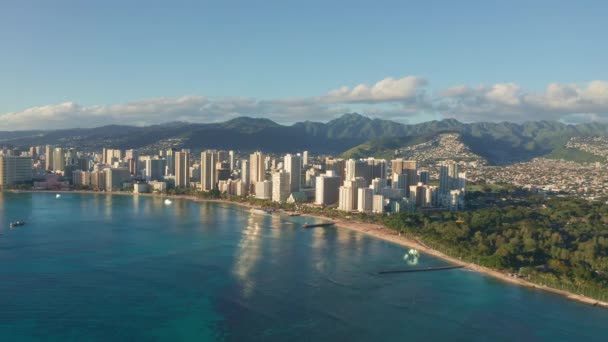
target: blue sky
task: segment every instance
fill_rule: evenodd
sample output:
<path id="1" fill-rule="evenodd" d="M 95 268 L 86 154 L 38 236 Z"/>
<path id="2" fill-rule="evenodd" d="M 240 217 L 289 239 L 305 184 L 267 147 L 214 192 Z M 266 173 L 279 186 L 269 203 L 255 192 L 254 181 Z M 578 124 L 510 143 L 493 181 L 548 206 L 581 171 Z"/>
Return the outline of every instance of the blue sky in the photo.
<path id="1" fill-rule="evenodd" d="M 326 120 L 344 111 L 357 110 L 369 115 L 409 122 L 452 116 L 465 121 L 543 119 L 573 121 L 604 120 L 608 100 L 602 97 L 608 90 L 608 47 L 605 43 L 608 3 L 602 1 L 287 1 L 3 1 L 0 6 L 0 120 L 19 128 L 35 127 L 48 119 L 51 127 L 62 127 L 75 117 L 93 118 L 90 124 L 103 123 L 99 116 L 108 112 L 111 119 L 122 117 L 118 112 L 130 107 L 127 122 L 138 124 L 171 121 L 171 116 L 191 121 L 217 121 L 217 117 L 245 115 L 264 116 L 286 123 L 305 119 Z M 373 89 L 374 84 L 388 78 L 397 79 L 416 76 L 424 81 L 416 84 L 415 95 L 401 88 L 402 96 L 327 99 L 332 90 L 363 85 Z M 564 93 L 571 96 L 556 104 L 555 95 Z M 160 103 L 165 107 L 151 109 L 150 104 Z M 549 94 L 551 84 L 559 87 Z M 593 100 L 593 106 L 581 105 Z M 452 91 L 455 86 L 464 91 Z"/>

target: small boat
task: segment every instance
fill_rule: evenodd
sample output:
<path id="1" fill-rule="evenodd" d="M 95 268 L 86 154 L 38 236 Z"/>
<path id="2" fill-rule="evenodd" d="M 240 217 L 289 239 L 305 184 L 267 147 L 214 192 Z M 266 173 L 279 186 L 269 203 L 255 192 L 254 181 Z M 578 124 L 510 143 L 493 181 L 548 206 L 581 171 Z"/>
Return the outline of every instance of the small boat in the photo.
<path id="1" fill-rule="evenodd" d="M 60 194 L 56 194 L 56 198 L 60 198 L 62 196 Z"/>
<path id="2" fill-rule="evenodd" d="M 12 222 L 9 224 L 10 228 L 14 228 L 16 227 L 25 225 L 25 222 L 21 221 L 15 221 L 17 222 Z"/>
<path id="3" fill-rule="evenodd" d="M 165 205 L 169 205 L 173 203 L 172 202 L 170 199 L 165 199 L 164 203 Z"/>

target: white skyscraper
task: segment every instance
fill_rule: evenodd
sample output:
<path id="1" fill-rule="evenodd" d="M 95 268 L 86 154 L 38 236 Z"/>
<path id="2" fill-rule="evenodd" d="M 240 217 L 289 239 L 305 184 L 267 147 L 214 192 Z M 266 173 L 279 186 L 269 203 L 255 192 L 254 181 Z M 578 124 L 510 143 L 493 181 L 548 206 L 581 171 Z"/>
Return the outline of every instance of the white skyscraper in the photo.
<path id="1" fill-rule="evenodd" d="M 358 188 L 366 187 L 366 180 L 362 177 L 356 177 L 355 179 L 349 180 L 344 181 L 344 185 L 339 188 L 339 202 L 338 209 L 345 211 L 352 211 L 357 209 L 358 201 Z"/>
<path id="2" fill-rule="evenodd" d="M 383 195 L 375 194 L 377 195 L 373 195 L 373 207 L 372 209 L 373 213 L 383 213 L 384 211 L 384 197 Z"/>
<path id="3" fill-rule="evenodd" d="M 229 159 L 230 169 L 231 171 L 235 170 L 235 154 L 233 150 L 230 150 L 229 153 Z"/>
<path id="4" fill-rule="evenodd" d="M 264 163 L 265 159 L 263 154 L 260 152 L 256 152 L 250 155 L 250 182 L 254 184 L 265 180 L 265 170 Z"/>
<path id="5" fill-rule="evenodd" d="M 249 164 L 248 160 L 242 160 L 240 161 L 241 167 L 241 173 L 240 175 L 242 183 L 247 187 L 249 186 L 250 182 L 250 173 Z"/>
<path id="6" fill-rule="evenodd" d="M 304 151 L 302 155 L 302 164 L 303 166 L 307 166 L 308 164 L 308 151 Z"/>
<path id="7" fill-rule="evenodd" d="M 290 177 L 289 173 L 284 170 L 280 170 L 272 173 L 272 201 L 282 203 L 286 201 L 290 194 Z"/>
<path id="8" fill-rule="evenodd" d="M 255 192 L 256 198 L 261 199 L 272 199 L 272 191 L 273 185 L 272 181 L 266 180 L 262 181 L 255 184 Z"/>
<path id="9" fill-rule="evenodd" d="M 339 189 L 339 202 L 338 209 L 344 211 L 351 211 L 355 209 L 355 197 L 356 189 L 349 186 L 341 186 Z"/>
<path id="10" fill-rule="evenodd" d="M 372 212 L 373 206 L 373 189 L 363 187 L 358 189 L 357 202 L 358 202 L 357 209 L 359 212 L 368 213 Z"/>

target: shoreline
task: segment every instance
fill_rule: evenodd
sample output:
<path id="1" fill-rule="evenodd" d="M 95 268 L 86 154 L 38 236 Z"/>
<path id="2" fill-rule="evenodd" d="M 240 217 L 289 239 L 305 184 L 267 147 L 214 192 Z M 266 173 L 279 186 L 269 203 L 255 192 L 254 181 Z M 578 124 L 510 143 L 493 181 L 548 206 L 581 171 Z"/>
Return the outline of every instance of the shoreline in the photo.
<path id="1" fill-rule="evenodd" d="M 544 291 L 559 295 L 571 300 L 598 307 L 608 308 L 608 302 L 606 302 L 582 295 L 542 285 L 520 278 L 512 277 L 499 271 L 472 263 L 466 262 L 454 257 L 449 256 L 437 250 L 433 249 L 414 239 L 399 235 L 397 232 L 381 225 L 350 220 L 329 218 L 321 215 L 308 214 L 302 213 L 301 217 L 307 217 L 332 221 L 337 228 L 348 229 L 354 231 L 405 247 L 414 248 L 422 252 L 442 259 L 451 263 L 511 284 Z M 238 202 L 221 199 L 211 199 L 199 198 L 195 196 L 183 195 L 169 195 L 149 193 L 138 194 L 129 192 L 105 192 L 81 190 L 61 190 L 57 191 L 47 190 L 7 190 L 5 191 L 16 193 L 68 193 L 91 194 L 118 195 L 170 198 L 191 200 L 197 202 L 211 202 L 237 205 L 248 208 L 257 208 L 252 204 L 244 202 Z M 280 212 L 286 212 L 280 209 Z"/>

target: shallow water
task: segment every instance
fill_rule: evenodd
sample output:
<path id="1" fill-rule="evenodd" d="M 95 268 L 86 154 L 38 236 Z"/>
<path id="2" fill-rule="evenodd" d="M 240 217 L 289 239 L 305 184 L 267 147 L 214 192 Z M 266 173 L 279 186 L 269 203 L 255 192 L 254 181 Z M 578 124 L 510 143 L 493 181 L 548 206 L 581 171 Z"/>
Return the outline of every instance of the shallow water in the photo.
<path id="1" fill-rule="evenodd" d="M 64 194 L 57 200 L 54 194 L 32 193 L 0 193 L 0 279 L 0 340 L 13 341 L 115 341 L 178 340 L 349 341 L 457 340 L 468 341 L 558 340 L 583 341 L 605 341 L 608 333 L 608 310 L 589 306 L 541 291 L 510 285 L 474 272 L 459 269 L 434 272 L 378 275 L 377 271 L 385 269 L 447 265 L 445 261 L 423 254 L 417 266 L 406 264 L 404 256 L 408 249 L 352 231 L 334 228 L 302 229 L 303 217 L 259 216 L 234 205 L 176 200 L 166 206 L 161 198 L 94 194 Z M 7 223 L 18 220 L 27 221 L 25 226 L 10 230 Z"/>

